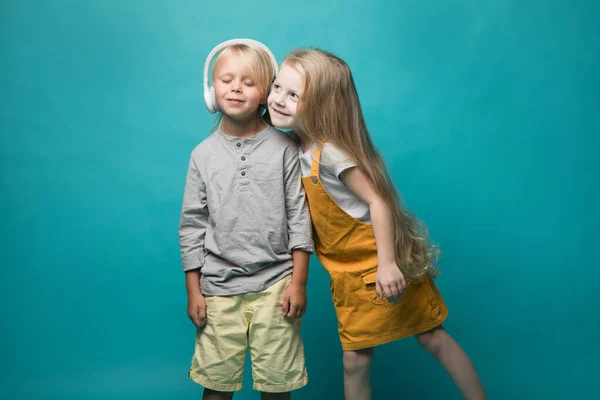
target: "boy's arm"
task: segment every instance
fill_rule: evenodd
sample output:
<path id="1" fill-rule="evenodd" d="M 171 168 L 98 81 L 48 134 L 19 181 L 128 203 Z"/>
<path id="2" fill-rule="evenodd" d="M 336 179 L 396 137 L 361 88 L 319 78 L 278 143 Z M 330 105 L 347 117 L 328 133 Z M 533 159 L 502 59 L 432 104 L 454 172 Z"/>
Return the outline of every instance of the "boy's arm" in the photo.
<path id="1" fill-rule="evenodd" d="M 302 250 L 295 249 L 292 253 L 293 257 L 293 262 L 294 266 L 292 279 L 290 285 L 297 285 L 306 286 L 308 278 L 308 272 L 310 253 Z"/>
<path id="2" fill-rule="evenodd" d="M 196 327 L 200 329 L 206 322 L 206 304 L 200 289 L 200 270 L 204 264 L 204 241 L 208 219 L 208 211 L 205 186 L 195 162 L 190 158 L 185 187 L 179 226 L 179 238 L 181 258 L 186 280 L 186 289 L 188 296 L 187 314 Z"/>
<path id="3" fill-rule="evenodd" d="M 284 293 L 282 305 L 282 310 L 285 316 L 292 317 L 302 317 L 306 310 L 307 299 L 306 298 L 306 286 L 308 278 L 308 270 L 310 253 L 302 250 L 293 250 L 293 270 L 292 279 L 289 285 L 286 289 Z"/>
<path id="4" fill-rule="evenodd" d="M 206 303 L 200 289 L 200 273 L 198 269 L 194 270 L 189 270 L 185 272 L 186 282 L 186 289 L 188 296 L 188 301 L 187 314 L 190 319 L 197 328 L 204 326 L 206 322 Z"/>
<path id="5" fill-rule="evenodd" d="M 297 151 L 294 147 L 289 147 L 284 154 L 284 179 L 285 203 L 287 217 L 289 242 L 288 249 L 291 252 L 296 249 L 311 253 L 314 251 L 314 245 L 312 237 L 312 229 L 310 215 L 304 189 L 302 185 L 301 176 L 301 169 Z"/>
<path id="6" fill-rule="evenodd" d="M 308 276 L 308 270 L 310 254 L 314 251 L 311 222 L 308 206 L 301 179 L 301 171 L 297 151 L 292 145 L 284 154 L 284 176 L 285 204 L 288 223 L 289 250 L 293 257 L 293 273 L 291 282 L 285 292 L 282 307 L 284 315 L 292 317 L 301 317 L 306 309 L 306 287 Z"/>
<path id="7" fill-rule="evenodd" d="M 179 239 L 181 258 L 184 271 L 197 270 L 201 268 L 204 264 L 204 242 L 208 218 L 208 210 L 205 185 L 202 178 L 199 170 L 193 158 L 190 159 L 184 191 L 184 195 L 180 217 L 179 230 Z"/>

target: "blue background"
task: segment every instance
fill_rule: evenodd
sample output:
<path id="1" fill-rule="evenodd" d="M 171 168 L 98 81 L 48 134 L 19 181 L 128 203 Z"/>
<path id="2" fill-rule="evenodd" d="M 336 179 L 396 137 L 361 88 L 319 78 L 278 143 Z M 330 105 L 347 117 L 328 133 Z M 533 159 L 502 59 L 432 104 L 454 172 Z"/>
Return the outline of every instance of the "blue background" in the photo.
<path id="1" fill-rule="evenodd" d="M 186 298 L 178 251 L 177 226 L 189 153 L 208 134 L 214 120 L 202 103 L 201 73 L 205 57 L 215 44 L 236 37 L 250 37 L 266 43 L 280 59 L 297 46 L 317 46 L 337 53 L 351 65 L 370 130 L 407 205 L 426 222 L 443 251 L 439 287 L 451 311 L 445 326 L 474 360 L 490 399 L 598 398 L 598 273 L 600 105 L 599 3 L 594 1 L 485 1 L 390 1 L 204 2 L 187 0 L 5 1 L 0 5 L 1 231 L 0 307 L 1 327 L 0 398 L 13 399 L 199 399 L 202 389 L 186 377 L 193 349 L 194 329 L 186 316 Z M 311 384 L 295 394 L 295 399 L 340 399 L 343 394 L 341 356 L 326 275 L 315 259 L 310 270 L 309 308 L 303 331 Z M 441 367 L 412 338 L 378 348 L 373 373 L 374 398 L 459 399 L 459 394 Z M 247 373 L 240 399 L 257 398 Z"/>

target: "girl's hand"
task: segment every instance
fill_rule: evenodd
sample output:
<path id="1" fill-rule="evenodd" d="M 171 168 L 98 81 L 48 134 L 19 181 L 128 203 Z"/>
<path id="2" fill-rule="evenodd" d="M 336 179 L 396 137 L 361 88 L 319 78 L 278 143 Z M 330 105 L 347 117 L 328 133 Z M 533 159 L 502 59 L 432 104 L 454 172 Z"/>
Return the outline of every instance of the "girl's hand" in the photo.
<path id="1" fill-rule="evenodd" d="M 391 263 L 387 264 L 379 264 L 376 276 L 376 291 L 380 299 L 383 299 L 383 295 L 385 295 L 390 303 L 395 303 L 400 300 L 406 289 L 406 281 L 404 276 L 398 267 L 396 263 Z"/>
<path id="2" fill-rule="evenodd" d="M 406 282 L 403 274 L 395 263 L 395 247 L 394 240 L 395 234 L 392 223 L 391 212 L 382 197 L 378 194 L 367 175 L 356 167 L 347 170 L 340 176 L 346 186 L 360 199 L 369 205 L 373 229 L 376 239 L 377 252 L 378 260 L 389 260 L 379 264 L 376 276 L 376 291 L 381 300 L 384 294 L 390 303 L 398 301 L 406 289 Z"/>
<path id="3" fill-rule="evenodd" d="M 200 328 L 204 326 L 206 322 L 206 303 L 203 295 L 199 292 L 191 294 L 188 294 L 188 299 L 187 314 L 190 319 L 197 328 Z"/>

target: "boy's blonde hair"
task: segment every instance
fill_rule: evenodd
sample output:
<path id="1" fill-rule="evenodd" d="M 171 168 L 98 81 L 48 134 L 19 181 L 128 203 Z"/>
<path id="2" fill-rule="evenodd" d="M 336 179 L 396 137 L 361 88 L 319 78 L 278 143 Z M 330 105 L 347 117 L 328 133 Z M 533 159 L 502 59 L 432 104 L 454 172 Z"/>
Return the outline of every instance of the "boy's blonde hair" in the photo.
<path id="1" fill-rule="evenodd" d="M 320 142 L 325 138 L 348 155 L 362 172 L 366 174 L 377 193 L 382 198 L 389 209 L 392 217 L 396 257 L 396 262 L 408 281 L 415 281 L 425 273 L 434 279 L 438 274 L 437 261 L 439 254 L 438 247 L 427 242 L 427 229 L 423 224 L 401 205 L 399 197 L 387 172 L 383 159 L 372 143 L 363 115 L 354 81 L 349 67 L 343 60 L 331 53 L 318 49 L 298 49 L 287 56 L 282 63 L 295 69 L 305 78 L 305 87 L 298 104 L 297 115 L 301 129 L 311 141 Z"/>
<path id="2" fill-rule="evenodd" d="M 256 46 L 245 44 L 233 44 L 222 50 L 216 58 L 212 71 L 211 80 L 214 82 L 219 66 L 219 62 L 222 56 L 227 55 L 233 55 L 240 58 L 250 67 L 251 75 L 250 77 L 255 84 L 261 95 L 261 105 L 266 105 L 268 95 L 275 73 L 277 66 L 274 66 L 272 60 L 266 51 Z M 260 106 L 257 110 L 257 118 L 261 117 L 265 107 Z M 219 127 L 222 119 L 222 113 L 218 112 L 216 127 Z"/>

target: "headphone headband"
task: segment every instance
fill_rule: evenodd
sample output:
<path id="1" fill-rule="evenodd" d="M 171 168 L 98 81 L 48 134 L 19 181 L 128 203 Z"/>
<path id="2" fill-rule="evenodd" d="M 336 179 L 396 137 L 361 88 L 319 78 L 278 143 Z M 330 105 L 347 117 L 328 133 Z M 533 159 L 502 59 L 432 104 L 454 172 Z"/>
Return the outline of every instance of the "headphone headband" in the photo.
<path id="1" fill-rule="evenodd" d="M 205 62 L 203 78 L 204 92 L 205 102 L 209 112 L 214 113 L 218 110 L 216 102 L 214 99 L 214 88 L 210 87 L 208 83 L 208 73 L 212 60 L 217 53 L 229 46 L 237 44 L 245 44 L 245 45 L 257 47 L 265 51 L 271 60 L 273 67 L 273 77 L 277 76 L 278 63 L 275 57 L 269 48 L 261 42 L 251 39 L 239 38 L 241 39 L 232 39 L 221 43 L 214 47 L 209 54 Z"/>

